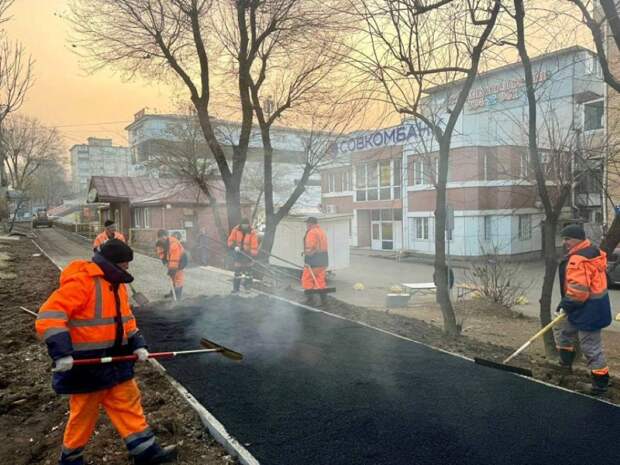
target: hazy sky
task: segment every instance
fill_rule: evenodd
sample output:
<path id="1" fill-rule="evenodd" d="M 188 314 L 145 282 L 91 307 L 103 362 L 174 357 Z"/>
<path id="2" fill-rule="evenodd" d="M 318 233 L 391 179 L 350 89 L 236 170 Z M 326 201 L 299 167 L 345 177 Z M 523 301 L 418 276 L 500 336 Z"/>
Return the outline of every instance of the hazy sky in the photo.
<path id="1" fill-rule="evenodd" d="M 69 25 L 62 15 L 66 16 L 69 0 L 17 0 L 10 11 L 12 18 L 5 26 L 9 38 L 21 41 L 35 61 L 35 82 L 20 113 L 39 118 L 45 125 L 58 127 L 64 136 L 67 148 L 77 143 L 83 143 L 88 136 L 107 137 L 114 139 L 114 144 L 127 145 L 126 132 L 123 128 L 133 119 L 133 114 L 145 106 L 166 110 L 174 108 L 171 101 L 172 92 L 164 87 L 142 82 L 125 83 L 120 77 L 108 71 L 102 71 L 90 76 L 79 67 L 79 57 L 72 53 L 69 38 Z M 117 122 L 113 124 L 102 123 Z"/>

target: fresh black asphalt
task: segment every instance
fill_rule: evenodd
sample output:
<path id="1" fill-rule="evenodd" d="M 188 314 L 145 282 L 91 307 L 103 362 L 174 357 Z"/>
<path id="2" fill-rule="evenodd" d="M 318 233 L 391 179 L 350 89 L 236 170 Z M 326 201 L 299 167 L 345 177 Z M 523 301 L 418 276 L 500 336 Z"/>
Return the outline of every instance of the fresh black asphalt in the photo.
<path id="1" fill-rule="evenodd" d="M 152 351 L 195 349 L 203 336 L 242 352 L 246 358 L 238 364 L 217 355 L 192 356 L 164 362 L 165 368 L 193 394 L 263 465 L 421 465 L 542 464 L 579 465 L 616 463 L 620 455 L 620 408 L 499 371 L 345 320 L 307 310 L 265 297 L 249 299 L 213 297 L 178 308 L 148 308 L 137 312 L 138 321 Z"/>

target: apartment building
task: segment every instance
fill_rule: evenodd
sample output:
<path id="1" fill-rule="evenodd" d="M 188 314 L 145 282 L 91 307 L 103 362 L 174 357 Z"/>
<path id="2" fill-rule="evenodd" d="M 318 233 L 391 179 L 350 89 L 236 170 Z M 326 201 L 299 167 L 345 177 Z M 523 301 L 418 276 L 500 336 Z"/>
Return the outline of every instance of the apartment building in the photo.
<path id="1" fill-rule="evenodd" d="M 521 65 L 514 63 L 479 75 L 457 123 L 451 147 L 448 180 L 448 207 L 454 213 L 453 226 L 447 238 L 452 256 L 478 256 L 492 248 L 509 255 L 537 253 L 541 248 L 541 221 L 543 216 L 527 151 L 527 104 Z M 322 171 L 322 202 L 327 212 L 353 214 L 352 243 L 357 246 L 381 250 L 407 250 L 430 255 L 434 254 L 434 237 L 435 183 L 438 163 L 438 147 L 429 129 L 418 121 L 405 121 L 399 126 L 353 134 L 338 141 L 333 147 L 336 164 Z M 583 169 L 577 159 L 604 130 L 603 86 L 594 55 L 582 47 L 572 47 L 532 59 L 539 102 L 539 143 L 543 165 L 551 172 L 560 157 L 573 169 Z M 583 181 L 579 184 L 562 214 L 566 218 L 600 219 L 603 202 L 599 183 Z M 430 88 L 424 103 L 438 121 L 446 121 L 462 82 Z M 596 164 L 598 155 L 587 159 L 588 174 Z M 550 173 L 549 181 L 553 186 L 553 177 Z"/>
<path id="2" fill-rule="evenodd" d="M 76 144 L 70 148 L 71 166 L 72 190 L 75 194 L 85 192 L 88 188 L 91 176 L 130 176 L 134 175 L 130 162 L 129 151 L 128 147 L 114 146 L 111 139 L 106 139 L 89 137 L 86 144 Z"/>

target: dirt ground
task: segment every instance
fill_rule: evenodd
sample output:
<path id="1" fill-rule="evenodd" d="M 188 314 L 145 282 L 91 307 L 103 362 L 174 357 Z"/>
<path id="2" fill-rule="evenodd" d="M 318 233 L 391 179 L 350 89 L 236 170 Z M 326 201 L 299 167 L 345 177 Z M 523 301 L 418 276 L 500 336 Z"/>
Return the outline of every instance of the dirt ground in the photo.
<path id="1" fill-rule="evenodd" d="M 32 256 L 39 252 L 29 239 L 23 238 L 18 243 L 0 242 L 0 253 L 3 253 L 2 271 L 17 275 L 14 279 L 0 278 L 0 438 L 0 463 L 15 465 L 54 465 L 58 460 L 64 427 L 68 412 L 67 399 L 55 394 L 51 388 L 50 360 L 43 345 L 38 342 L 35 336 L 32 316 L 18 309 L 20 305 L 35 311 L 57 285 L 59 270 L 43 256 Z M 178 463 L 188 465 L 230 464 L 235 462 L 220 445 L 215 442 L 203 427 L 198 417 L 162 374 L 149 364 L 138 366 L 137 376 L 143 395 L 143 405 L 150 423 L 162 444 L 179 444 L 180 458 Z M 85 456 L 89 464 L 125 465 L 131 463 L 122 442 L 107 419 L 102 415 L 94 435 L 86 449 Z"/>

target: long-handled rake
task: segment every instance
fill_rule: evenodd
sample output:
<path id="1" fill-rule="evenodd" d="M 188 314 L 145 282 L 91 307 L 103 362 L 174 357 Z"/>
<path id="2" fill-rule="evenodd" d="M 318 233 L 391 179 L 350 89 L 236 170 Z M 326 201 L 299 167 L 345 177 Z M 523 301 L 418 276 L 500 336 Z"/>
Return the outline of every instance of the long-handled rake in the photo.
<path id="1" fill-rule="evenodd" d="M 231 360 L 238 361 L 243 360 L 243 355 L 231 349 L 227 348 L 205 338 L 201 338 L 200 345 L 205 348 L 201 349 L 180 351 L 158 352 L 149 353 L 149 358 L 156 359 L 171 359 L 178 356 L 204 354 L 207 353 L 218 353 Z M 92 365 L 132 361 L 136 361 L 138 357 L 134 354 L 130 355 L 103 357 L 98 358 L 78 359 L 74 360 L 73 364 L 78 366 L 83 365 Z"/>
<path id="2" fill-rule="evenodd" d="M 564 312 L 562 312 L 548 324 L 540 330 L 501 363 L 479 358 L 474 358 L 475 363 L 485 366 L 515 373 L 531 377 L 533 374 L 531 370 L 524 368 L 508 365 L 506 364 L 531 345 L 532 342 L 547 332 L 557 323 L 567 316 Z"/>

